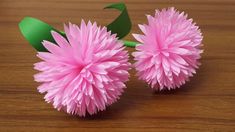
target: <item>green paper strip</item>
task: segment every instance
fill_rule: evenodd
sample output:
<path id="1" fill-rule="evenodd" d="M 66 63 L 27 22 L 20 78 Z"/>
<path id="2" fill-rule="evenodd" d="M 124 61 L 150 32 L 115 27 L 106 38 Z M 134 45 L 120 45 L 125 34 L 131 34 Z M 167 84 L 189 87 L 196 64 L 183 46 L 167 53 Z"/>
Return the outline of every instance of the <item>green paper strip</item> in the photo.
<path id="1" fill-rule="evenodd" d="M 118 38 L 120 39 L 126 36 L 130 31 L 132 26 L 131 21 L 129 17 L 127 9 L 124 3 L 118 3 L 116 4 L 112 4 L 104 8 L 105 9 L 109 9 L 111 8 L 116 9 L 120 11 L 121 11 L 121 13 L 113 22 L 108 25 L 107 24 L 107 29 L 110 30 L 111 30 L 112 34 L 116 33 Z"/>
<path id="2" fill-rule="evenodd" d="M 37 51 L 48 52 L 46 48 L 42 45 L 42 41 L 45 40 L 55 43 L 55 42 L 51 34 L 51 32 L 52 30 L 57 32 L 66 37 L 66 35 L 58 30 L 57 30 L 51 26 L 46 23 L 35 18 L 29 17 L 25 17 L 19 24 L 19 26 L 20 30 L 23 35 L 29 42 Z M 116 33 L 118 38 L 120 39 L 127 35 L 130 31 L 131 27 L 131 23 L 126 7 L 124 3 L 116 3 L 118 4 L 113 4 L 106 7 L 104 9 L 111 8 L 117 9 L 121 11 L 121 14 L 110 24 L 107 27 L 108 30 L 111 30 L 112 33 Z"/>
<path id="3" fill-rule="evenodd" d="M 136 46 L 138 43 L 137 42 L 129 41 L 124 40 L 123 42 L 125 46 L 130 47 L 136 47 Z"/>
<path id="4" fill-rule="evenodd" d="M 45 40 L 47 40 L 51 42 L 55 42 L 51 34 L 52 29 L 53 30 L 60 33 L 60 32 L 51 26 L 46 23 L 34 18 L 30 17 L 25 17 L 19 24 L 19 26 L 20 30 L 23 35 L 29 42 L 37 51 L 47 51 L 45 47 L 42 45 L 42 41 Z M 62 32 L 61 35 L 63 35 Z"/>

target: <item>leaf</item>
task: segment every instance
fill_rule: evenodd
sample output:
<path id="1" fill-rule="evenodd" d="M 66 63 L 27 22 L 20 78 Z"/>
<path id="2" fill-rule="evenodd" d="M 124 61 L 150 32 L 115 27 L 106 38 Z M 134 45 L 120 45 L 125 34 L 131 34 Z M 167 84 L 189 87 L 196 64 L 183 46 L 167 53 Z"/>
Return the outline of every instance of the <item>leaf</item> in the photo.
<path id="1" fill-rule="evenodd" d="M 127 9 L 124 3 L 115 3 L 117 4 L 112 4 L 104 8 L 105 9 L 116 9 L 120 11 L 121 11 L 121 13 L 113 22 L 108 25 L 107 24 L 107 29 L 110 30 L 111 30 L 112 34 L 116 33 L 118 38 L 120 39 L 126 36 L 130 31 L 132 26 L 131 21 L 129 17 Z"/>
<path id="2" fill-rule="evenodd" d="M 51 31 L 53 31 L 57 32 L 66 38 L 66 37 L 65 33 L 54 28 L 48 24 L 38 19 L 30 17 L 26 17 L 19 23 L 19 27 L 21 32 L 28 42 L 38 51 L 44 52 L 48 52 L 48 50 L 43 46 L 42 41 L 45 40 L 49 41 L 56 44 L 56 43 L 52 36 Z M 121 14 L 111 23 L 107 26 L 107 29 L 112 31 L 111 32 L 114 34 L 115 32 L 119 38 L 120 39 L 127 35 L 130 31 L 131 27 L 131 23 L 126 7 L 124 3 L 116 3 L 118 4 L 113 4 L 106 7 L 105 8 L 105 9 L 110 8 L 117 9 L 121 11 Z"/>
<path id="3" fill-rule="evenodd" d="M 39 20 L 35 18 L 29 17 L 25 17 L 19 24 L 19 26 L 20 30 L 23 35 L 29 42 L 37 51 L 47 51 L 47 49 L 42 45 L 42 41 L 45 40 L 55 43 L 55 42 L 51 34 L 51 31 L 55 31 L 61 34 L 61 35 L 65 35 L 62 33 L 61 33 L 57 30 L 51 26 L 46 23 Z"/>

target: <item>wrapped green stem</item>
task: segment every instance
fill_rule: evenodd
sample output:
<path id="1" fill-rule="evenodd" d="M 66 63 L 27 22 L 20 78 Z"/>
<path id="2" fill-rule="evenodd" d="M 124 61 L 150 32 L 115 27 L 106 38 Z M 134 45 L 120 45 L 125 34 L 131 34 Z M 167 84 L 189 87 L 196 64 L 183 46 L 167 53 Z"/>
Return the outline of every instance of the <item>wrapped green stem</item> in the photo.
<path id="1" fill-rule="evenodd" d="M 129 41 L 123 40 L 125 46 L 128 47 L 137 47 L 135 46 L 139 43 L 133 41 Z"/>

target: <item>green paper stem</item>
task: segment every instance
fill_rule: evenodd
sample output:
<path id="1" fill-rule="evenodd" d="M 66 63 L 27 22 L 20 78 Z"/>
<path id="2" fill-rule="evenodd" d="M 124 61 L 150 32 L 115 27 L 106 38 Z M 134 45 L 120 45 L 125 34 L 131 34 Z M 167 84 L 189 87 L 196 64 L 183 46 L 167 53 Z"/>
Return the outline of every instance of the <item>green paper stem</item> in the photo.
<path id="1" fill-rule="evenodd" d="M 124 40 L 125 41 L 123 41 L 125 46 L 130 47 L 136 47 L 136 46 L 138 43 L 137 42 Z"/>

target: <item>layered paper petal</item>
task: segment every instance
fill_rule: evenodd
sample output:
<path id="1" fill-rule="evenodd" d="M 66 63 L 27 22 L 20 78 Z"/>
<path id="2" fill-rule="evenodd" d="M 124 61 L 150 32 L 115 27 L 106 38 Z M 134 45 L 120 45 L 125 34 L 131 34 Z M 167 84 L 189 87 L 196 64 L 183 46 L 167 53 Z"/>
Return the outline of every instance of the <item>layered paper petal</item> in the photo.
<path id="1" fill-rule="evenodd" d="M 173 89 L 179 87 L 187 81 L 195 73 L 195 69 L 198 68 L 199 64 L 200 54 L 202 53 L 201 46 L 202 36 L 201 32 L 199 28 L 191 19 L 187 19 L 187 15 L 183 12 L 181 13 L 176 10 L 172 7 L 173 8 L 164 9 L 160 11 L 156 9 L 156 12 L 154 16 L 147 15 L 148 24 L 142 25 L 138 25 L 143 33 L 142 35 L 138 34 L 133 34 L 136 40 L 140 42 L 140 43 L 136 48 L 137 51 L 133 53 L 134 59 L 137 61 L 134 65 L 138 73 L 139 79 L 146 81 L 154 90 Z"/>
<path id="2" fill-rule="evenodd" d="M 64 27 L 67 39 L 56 32 L 52 31 L 52 35 L 56 42 L 56 44 L 47 41 L 43 41 L 43 44 L 49 52 L 39 52 L 37 56 L 43 60 L 35 64 L 35 69 L 41 72 L 34 76 L 35 81 L 42 83 L 38 88 L 39 92 L 45 93 L 45 100 L 48 102 L 53 104 L 54 108 L 60 110 L 62 109 L 68 113 L 84 116 L 88 113 L 92 115 L 98 111 L 101 111 L 105 109 L 107 105 L 114 103 L 119 98 L 122 93 L 124 88 L 126 87 L 124 83 L 128 80 L 129 74 L 128 72 L 130 65 L 128 61 L 128 53 L 124 50 L 122 41 L 119 41 L 116 36 L 107 31 L 106 27 L 101 27 L 94 23 L 88 22 L 87 25 L 83 20 L 80 26 L 75 25 L 70 23 L 69 25 Z"/>

